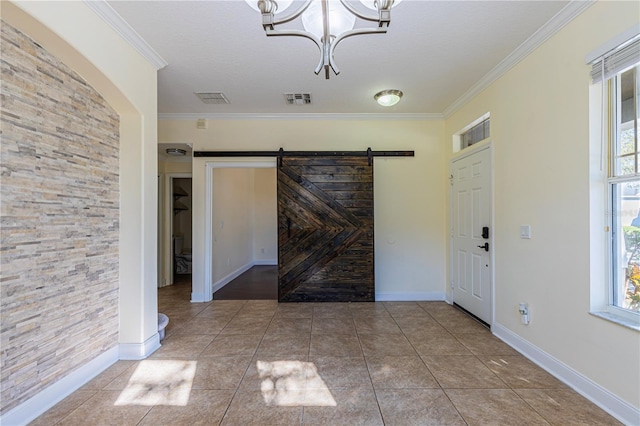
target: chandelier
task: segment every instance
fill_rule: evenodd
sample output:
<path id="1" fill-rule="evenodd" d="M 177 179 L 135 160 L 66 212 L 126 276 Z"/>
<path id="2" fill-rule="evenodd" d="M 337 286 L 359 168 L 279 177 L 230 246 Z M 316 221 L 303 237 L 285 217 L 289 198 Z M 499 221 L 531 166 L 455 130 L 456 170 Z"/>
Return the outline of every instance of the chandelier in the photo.
<path id="1" fill-rule="evenodd" d="M 386 33 L 390 22 L 390 12 L 394 4 L 398 4 L 401 0 L 360 0 L 360 4 L 352 0 L 306 0 L 302 1 L 286 0 L 246 0 L 249 5 L 262 14 L 262 24 L 267 36 L 295 36 L 308 38 L 316 44 L 320 51 L 321 57 L 314 73 L 319 74 L 324 68 L 326 80 L 330 77 L 330 68 L 336 76 L 340 71 L 335 63 L 334 52 L 337 45 L 346 38 L 358 35 Z M 280 25 L 288 23 L 300 17 L 304 31 L 295 29 L 280 29 Z M 376 22 L 376 27 L 362 27 L 354 28 L 357 18 L 364 21 Z"/>

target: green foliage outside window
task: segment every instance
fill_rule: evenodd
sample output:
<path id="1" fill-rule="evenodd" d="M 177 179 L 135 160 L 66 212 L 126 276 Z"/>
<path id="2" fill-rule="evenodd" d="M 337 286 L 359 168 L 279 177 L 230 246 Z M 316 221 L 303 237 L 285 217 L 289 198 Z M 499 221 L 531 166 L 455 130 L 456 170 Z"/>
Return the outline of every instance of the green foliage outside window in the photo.
<path id="1" fill-rule="evenodd" d="M 640 227 L 632 226 L 624 226 L 623 229 L 625 240 L 626 249 L 629 256 L 627 263 L 625 278 L 625 298 L 623 307 L 631 310 L 640 311 Z"/>

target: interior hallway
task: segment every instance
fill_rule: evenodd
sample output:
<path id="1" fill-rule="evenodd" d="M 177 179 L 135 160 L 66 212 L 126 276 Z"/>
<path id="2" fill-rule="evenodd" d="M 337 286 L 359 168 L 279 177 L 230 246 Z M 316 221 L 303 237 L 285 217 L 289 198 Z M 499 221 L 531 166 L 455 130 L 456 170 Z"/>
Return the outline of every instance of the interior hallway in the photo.
<path id="1" fill-rule="evenodd" d="M 182 283 L 159 289 L 159 309 L 171 317 L 163 346 L 147 360 L 118 362 L 32 423 L 36 425 L 180 425 L 213 424 L 236 425 L 364 424 L 465 425 L 551 424 L 614 425 L 617 421 L 504 344 L 477 322 L 445 302 L 392 302 L 329 304 L 279 304 L 274 300 L 230 301 L 224 300 L 195 304 L 189 303 L 190 283 Z"/>

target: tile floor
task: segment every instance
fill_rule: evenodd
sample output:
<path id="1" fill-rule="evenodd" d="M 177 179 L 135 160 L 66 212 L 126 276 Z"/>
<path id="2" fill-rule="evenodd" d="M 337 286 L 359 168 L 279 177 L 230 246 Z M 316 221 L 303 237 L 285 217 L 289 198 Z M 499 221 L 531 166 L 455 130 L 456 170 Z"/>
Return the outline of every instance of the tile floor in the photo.
<path id="1" fill-rule="evenodd" d="M 234 301 L 224 300 L 194 305 L 188 302 L 190 287 L 188 283 L 163 288 L 159 292 L 159 309 L 171 318 L 162 347 L 147 360 L 118 362 L 33 422 L 37 425 L 294 425 L 307 424 L 330 425 L 619 425 L 616 420 L 534 365 L 498 339 L 479 323 L 444 302 L 391 302 L 340 304 L 282 304 L 269 300 Z"/>

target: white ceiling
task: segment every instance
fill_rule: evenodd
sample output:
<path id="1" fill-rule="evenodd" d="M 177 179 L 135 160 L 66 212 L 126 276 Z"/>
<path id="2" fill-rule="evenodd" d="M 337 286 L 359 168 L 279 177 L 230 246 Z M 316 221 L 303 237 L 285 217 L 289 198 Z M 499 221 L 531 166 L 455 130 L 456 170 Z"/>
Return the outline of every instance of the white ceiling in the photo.
<path id="1" fill-rule="evenodd" d="M 261 25 L 261 16 L 242 0 L 212 1 L 152 1 L 108 1 L 111 7 L 169 64 L 158 72 L 158 111 L 161 115 L 174 114 L 288 114 L 293 113 L 316 114 L 442 114 L 529 38 L 567 5 L 570 1 L 449 1 L 405 0 L 392 9 L 390 29 L 386 34 L 357 36 L 345 40 L 336 48 L 335 57 L 341 73 L 326 80 L 323 73 L 315 75 L 313 71 L 319 60 L 319 50 L 310 40 L 298 37 L 266 37 Z M 405 93 L 402 101 L 394 107 L 384 109 L 374 102 L 373 95 L 383 89 L 400 89 Z M 232 103 L 225 105 L 204 105 L 193 93 L 199 91 L 222 91 Z M 284 92 L 311 92 L 313 104 L 301 106 L 284 104 Z"/>

